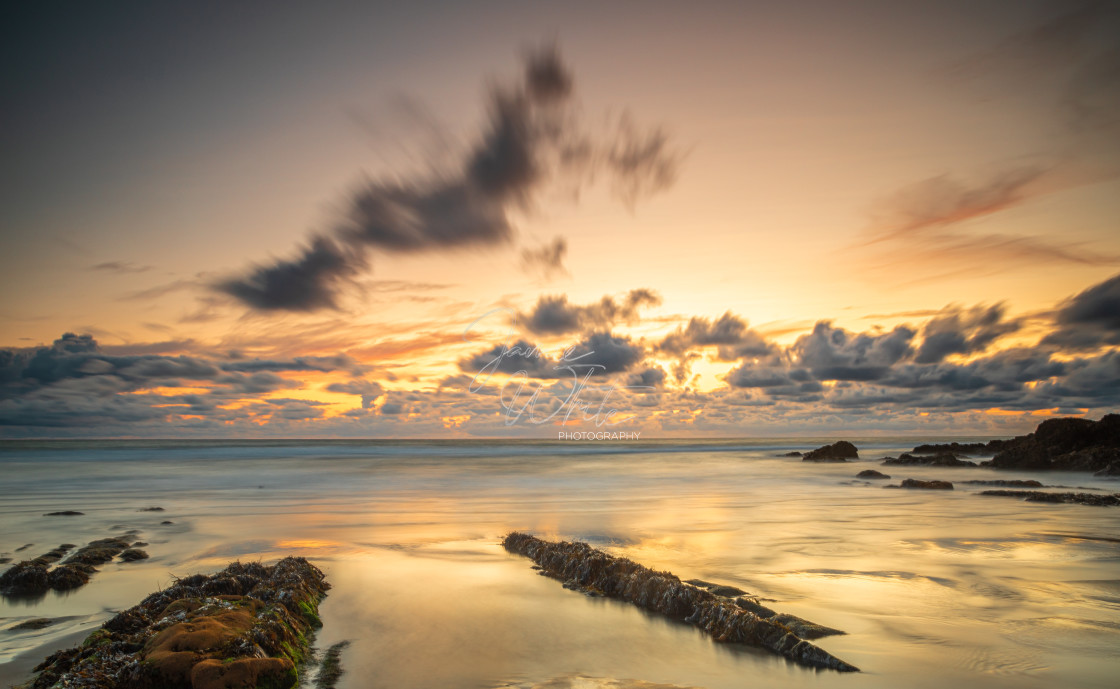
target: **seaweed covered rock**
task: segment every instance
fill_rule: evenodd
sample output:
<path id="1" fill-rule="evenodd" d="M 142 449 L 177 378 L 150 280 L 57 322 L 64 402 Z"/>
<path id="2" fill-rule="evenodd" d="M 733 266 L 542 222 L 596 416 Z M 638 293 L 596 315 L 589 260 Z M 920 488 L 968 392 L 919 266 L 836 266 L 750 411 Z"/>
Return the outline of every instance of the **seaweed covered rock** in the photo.
<path id="1" fill-rule="evenodd" d="M 1029 491 L 1007 490 L 987 490 L 980 493 L 981 495 L 990 496 L 1017 497 L 1029 502 L 1078 504 L 1094 506 L 1120 506 L 1120 494 L 1102 495 L 1087 493 Z"/>
<path id="2" fill-rule="evenodd" d="M 1098 421 L 1078 418 L 1060 418 L 1044 420 L 1033 433 L 1006 441 L 1003 449 L 994 456 L 988 465 L 998 468 L 1045 470 L 1101 471 L 1113 463 L 1120 461 L 1120 414 L 1107 414 Z"/>
<path id="3" fill-rule="evenodd" d="M 897 458 L 887 458 L 881 463 L 884 465 L 891 465 L 910 466 L 914 465 L 927 466 L 977 466 L 976 463 L 966 460 L 961 460 L 952 453 L 944 452 L 934 455 L 924 455 L 920 456 L 904 453 Z"/>
<path id="4" fill-rule="evenodd" d="M 820 447 L 807 453 L 803 457 L 803 461 L 834 462 L 842 462 L 848 459 L 858 459 L 858 451 L 855 445 L 847 441 L 838 441 L 838 442 Z"/>
<path id="5" fill-rule="evenodd" d="M 173 586 L 147 597 L 142 603 L 115 616 L 88 637 L 80 647 L 57 652 L 35 668 L 39 674 L 23 689 L 47 689 L 54 686 L 104 689 L 232 689 L 236 687 L 262 687 L 287 689 L 297 684 L 297 667 L 309 654 L 308 632 L 319 625 L 318 604 L 329 587 L 321 571 L 304 559 L 289 557 L 272 566 L 235 563 L 214 576 L 196 575 L 178 580 Z M 223 591 L 236 587 L 237 594 L 208 594 L 204 591 L 216 582 Z"/>
<path id="6" fill-rule="evenodd" d="M 49 590 L 50 586 L 48 580 L 48 564 L 33 560 L 19 562 L 0 575 L 0 594 L 7 596 L 31 596 L 43 593 Z"/>
<path id="7" fill-rule="evenodd" d="M 506 536 L 502 544 L 508 551 L 526 556 L 535 562 L 545 574 L 564 581 L 566 586 L 626 601 L 700 628 L 719 641 L 745 644 L 766 649 L 803 665 L 845 671 L 859 671 L 855 667 L 835 657 L 799 636 L 784 624 L 764 618 L 732 601 L 718 597 L 709 591 L 689 584 L 670 573 L 651 570 L 626 558 L 617 558 L 579 542 L 546 542 L 527 534 L 514 532 Z"/>

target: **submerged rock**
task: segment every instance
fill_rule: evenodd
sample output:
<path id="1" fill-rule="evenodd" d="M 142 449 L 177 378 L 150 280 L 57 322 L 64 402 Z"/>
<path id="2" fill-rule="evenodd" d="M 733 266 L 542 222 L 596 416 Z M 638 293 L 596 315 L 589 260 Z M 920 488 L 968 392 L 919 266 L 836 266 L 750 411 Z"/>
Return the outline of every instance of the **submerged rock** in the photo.
<path id="1" fill-rule="evenodd" d="M 993 496 L 1018 497 L 1029 502 L 1061 503 L 1078 504 L 1094 506 L 1120 506 L 1120 494 L 1104 495 L 1085 493 L 1055 493 L 1038 491 L 989 490 L 983 491 L 979 495 Z"/>
<path id="2" fill-rule="evenodd" d="M 316 689 L 334 689 L 343 672 L 343 668 L 341 664 L 341 651 L 349 645 L 350 641 L 341 641 L 331 646 L 326 652 L 321 662 L 315 685 Z"/>
<path id="3" fill-rule="evenodd" d="M 36 630 L 40 630 L 52 625 L 57 621 L 51 618 L 43 618 L 32 618 L 19 623 L 9 628 L 9 631 Z"/>
<path id="4" fill-rule="evenodd" d="M 1120 414 L 1107 414 L 1098 421 L 1078 418 L 1060 418 L 1044 420 L 1033 433 L 1009 440 L 988 464 L 993 467 L 1018 469 L 1100 471 L 1105 469 L 1115 462 L 1120 462 Z"/>
<path id="5" fill-rule="evenodd" d="M 904 488 L 921 489 L 946 490 L 953 490 L 953 484 L 947 481 L 935 480 L 906 479 L 901 482 L 900 487 Z"/>
<path id="6" fill-rule="evenodd" d="M 875 470 L 869 469 L 861 471 L 857 474 L 856 478 L 873 479 L 889 479 L 892 477 Z"/>
<path id="7" fill-rule="evenodd" d="M 845 671 L 859 671 L 855 667 L 835 657 L 796 634 L 787 626 L 763 617 L 728 600 L 720 598 L 709 591 L 687 584 L 671 573 L 654 571 L 625 558 L 617 558 L 578 542 L 546 542 L 527 534 L 514 532 L 505 537 L 503 545 L 507 550 L 530 558 L 547 574 L 581 590 L 597 592 L 605 596 L 626 601 L 700 628 L 719 641 L 738 643 L 764 648 L 803 665 Z"/>
<path id="8" fill-rule="evenodd" d="M 833 461 L 840 462 L 849 459 L 858 459 L 858 451 L 855 445 L 847 441 L 838 441 L 838 442 L 820 447 L 807 453 L 803 457 L 803 461 Z"/>
<path id="9" fill-rule="evenodd" d="M 881 463 L 884 465 L 895 465 L 910 466 L 914 465 L 929 466 L 979 466 L 974 462 L 960 459 L 951 453 L 942 453 L 931 456 L 918 456 L 905 453 L 896 458 L 887 458 Z"/>
<path id="10" fill-rule="evenodd" d="M 52 512 L 44 514 L 44 516 L 82 516 L 85 514 L 83 512 L 71 510 L 66 510 L 64 511 L 60 511 Z"/>
<path id="11" fill-rule="evenodd" d="M 169 588 L 149 596 L 138 605 L 116 615 L 88 637 L 80 647 L 55 652 L 35 669 L 39 674 L 23 688 L 78 687 L 93 689 L 163 688 L 168 689 L 230 689 L 236 687 L 267 687 L 271 689 L 289 689 L 297 684 L 296 666 L 304 661 L 309 653 L 308 633 L 318 625 L 318 604 L 329 587 L 321 571 L 302 558 L 288 557 L 273 566 L 235 563 L 213 577 L 198 575 L 181 579 Z M 243 595 L 206 596 L 201 589 L 216 577 L 242 582 Z"/>
<path id="12" fill-rule="evenodd" d="M 1043 484 L 1035 480 L 969 480 L 967 481 L 961 481 L 962 484 L 979 485 L 1005 487 L 1020 487 L 1024 488 L 1035 487 L 1043 487 Z"/>
<path id="13" fill-rule="evenodd" d="M 131 539 L 119 537 L 110 537 L 93 541 L 79 549 L 62 562 L 68 564 L 95 566 L 107 563 L 130 547 Z"/>

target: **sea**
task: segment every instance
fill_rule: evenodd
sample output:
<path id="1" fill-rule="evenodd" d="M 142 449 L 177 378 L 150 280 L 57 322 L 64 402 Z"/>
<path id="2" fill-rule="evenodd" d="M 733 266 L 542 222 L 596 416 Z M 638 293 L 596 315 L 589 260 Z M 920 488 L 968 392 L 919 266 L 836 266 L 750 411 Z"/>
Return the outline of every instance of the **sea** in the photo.
<path id="1" fill-rule="evenodd" d="M 782 454 L 810 449 L 833 439 L 540 441 L 230 440 L 0 441 L 0 555 L 18 563 L 63 543 L 79 544 L 134 529 L 150 560 L 108 563 L 82 589 L 30 599 L 0 598 L 0 687 L 21 682 L 50 651 L 76 644 L 110 617 L 187 574 L 215 572 L 233 560 L 271 562 L 291 554 L 306 557 L 324 571 L 333 588 L 321 604 L 320 650 L 343 640 L 341 689 L 636 689 L 782 687 L 825 689 L 1115 687 L 1120 673 L 1120 508 L 1026 502 L 1017 498 L 983 496 L 968 480 L 1030 478 L 1078 492 L 1120 492 L 1120 482 L 1083 473 L 1034 473 L 977 468 L 880 466 L 880 458 L 951 438 L 853 438 L 861 458 L 843 463 L 812 463 Z M 847 632 L 815 643 L 862 670 L 859 674 L 808 669 L 761 650 L 716 641 L 697 629 L 616 600 L 586 596 L 534 571 L 532 562 L 502 549 L 501 540 L 513 530 L 549 539 L 576 539 L 658 570 L 741 588 L 774 609 Z M 952 480 L 952 491 L 886 489 L 904 478 Z M 871 467 L 892 475 L 890 480 L 860 480 L 855 474 Z M 36 617 L 53 621 L 42 629 L 12 629 Z M 69 509 L 82 515 L 44 516 Z"/>

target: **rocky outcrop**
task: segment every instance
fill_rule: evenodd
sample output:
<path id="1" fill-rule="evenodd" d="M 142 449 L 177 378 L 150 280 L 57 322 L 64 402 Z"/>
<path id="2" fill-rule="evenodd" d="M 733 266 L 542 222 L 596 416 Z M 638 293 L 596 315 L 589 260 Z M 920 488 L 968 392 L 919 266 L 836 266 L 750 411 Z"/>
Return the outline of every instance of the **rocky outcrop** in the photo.
<path id="1" fill-rule="evenodd" d="M 962 460 L 950 453 L 942 453 L 930 456 L 918 456 L 907 453 L 902 454 L 897 458 L 885 458 L 882 465 L 919 466 L 977 466 L 976 463 L 966 460 Z"/>
<path id="2" fill-rule="evenodd" d="M 900 485 L 901 488 L 916 489 L 942 490 L 953 490 L 953 483 L 946 481 L 934 480 L 904 479 Z"/>
<path id="3" fill-rule="evenodd" d="M 1042 470 L 1101 471 L 1120 460 L 1120 414 L 1108 414 L 1098 421 L 1076 418 L 1060 418 L 1044 420 L 1033 433 L 1007 441 L 1002 450 L 987 464 L 995 468 Z"/>
<path id="4" fill-rule="evenodd" d="M 1035 491 L 998 490 L 981 491 L 980 495 L 991 496 L 1017 497 L 1029 502 L 1078 504 L 1094 506 L 1120 506 L 1120 494 L 1105 495 L 1085 493 L 1074 493 L 1070 492 L 1058 493 Z"/>
<path id="5" fill-rule="evenodd" d="M 823 446 L 804 454 L 803 461 L 843 462 L 849 459 L 858 459 L 858 451 L 855 445 L 847 441 L 839 441 L 830 445 Z"/>
<path id="6" fill-rule="evenodd" d="M 890 479 L 891 477 L 876 470 L 868 469 L 859 472 L 856 477 L 866 479 Z"/>
<path id="7" fill-rule="evenodd" d="M 70 544 L 64 544 L 33 559 L 19 562 L 0 575 L 0 595 L 11 597 L 30 597 L 41 596 L 50 590 L 67 591 L 78 588 L 89 582 L 92 575 L 98 571 L 96 567 L 112 560 L 119 555 L 126 561 L 148 558 L 147 552 L 129 549 L 131 539 L 124 537 L 110 537 L 93 541 L 72 553 L 62 561 L 64 556 L 77 546 Z M 62 559 L 56 567 L 50 566 Z"/>
<path id="8" fill-rule="evenodd" d="M 993 454 L 1001 450 L 1008 441 L 996 439 L 985 443 L 960 443 L 956 442 L 936 444 L 924 444 L 917 446 L 911 451 L 915 454 L 939 454 L 947 452 L 957 455 Z"/>
<path id="9" fill-rule="evenodd" d="M 302 558 L 289 557 L 272 566 L 235 563 L 213 576 L 195 575 L 178 580 L 173 586 L 147 597 L 142 603 L 115 616 L 87 638 L 80 647 L 55 652 L 36 668 L 37 676 L 23 688 L 78 687 L 94 689 L 230 689 L 237 687 L 288 689 L 297 685 L 297 667 L 309 655 L 309 633 L 319 625 L 318 604 L 329 587 L 321 571 Z"/>
<path id="10" fill-rule="evenodd" d="M 685 583 L 671 573 L 653 571 L 628 559 L 614 557 L 580 542 L 546 542 L 527 534 L 514 532 L 505 537 L 503 544 L 508 551 L 526 556 L 535 562 L 544 574 L 565 582 L 565 586 L 625 601 L 697 627 L 713 636 L 718 641 L 738 643 L 764 648 L 803 665 L 845 671 L 859 671 L 855 667 L 835 657 L 796 634 L 787 626 L 763 617 L 707 590 Z"/>

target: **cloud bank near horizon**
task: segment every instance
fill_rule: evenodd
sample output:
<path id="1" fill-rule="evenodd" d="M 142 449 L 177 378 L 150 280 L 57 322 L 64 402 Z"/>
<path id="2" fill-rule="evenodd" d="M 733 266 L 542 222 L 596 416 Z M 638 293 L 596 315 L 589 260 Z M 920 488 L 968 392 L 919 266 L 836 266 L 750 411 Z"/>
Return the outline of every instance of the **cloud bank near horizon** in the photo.
<path id="1" fill-rule="evenodd" d="M 823 319 L 787 346 L 771 341 L 730 310 L 717 318 L 693 317 L 659 339 L 638 338 L 615 329 L 641 320 L 640 310 L 659 303 L 658 295 L 643 288 L 585 305 L 570 303 L 564 295 L 544 296 L 512 322 L 521 326 L 509 342 L 474 348 L 437 387 L 413 386 L 382 373 L 375 362 L 345 351 L 329 356 L 248 358 L 236 352 L 161 354 L 155 345 L 105 350 L 91 335 L 65 334 L 48 347 L 0 350 L 0 427 L 6 435 L 249 435 L 253 434 L 371 436 L 470 434 L 482 435 L 541 434 L 543 428 L 507 426 L 504 405 L 517 384 L 538 393 L 541 413 L 554 409 L 571 393 L 573 381 L 594 370 L 580 394 L 585 400 L 606 400 L 635 426 L 656 433 L 742 434 L 750 428 L 810 426 L 823 419 L 838 426 L 868 424 L 883 428 L 921 425 L 921 415 L 981 417 L 989 413 L 1054 411 L 1065 414 L 1100 413 L 1120 408 L 1120 274 L 1059 302 L 1048 316 L 1036 316 L 1045 331 L 1033 345 L 1021 340 L 1026 318 L 1009 316 L 1006 305 L 948 306 L 917 323 L 854 333 Z M 722 387 L 702 392 L 690 385 L 687 368 L 696 361 L 726 365 Z M 339 414 L 315 395 L 352 396 L 353 405 Z M 553 342 L 575 334 L 574 344 L 549 349 L 532 340 L 539 335 Z M 186 341 L 175 348 L 198 346 Z"/>

